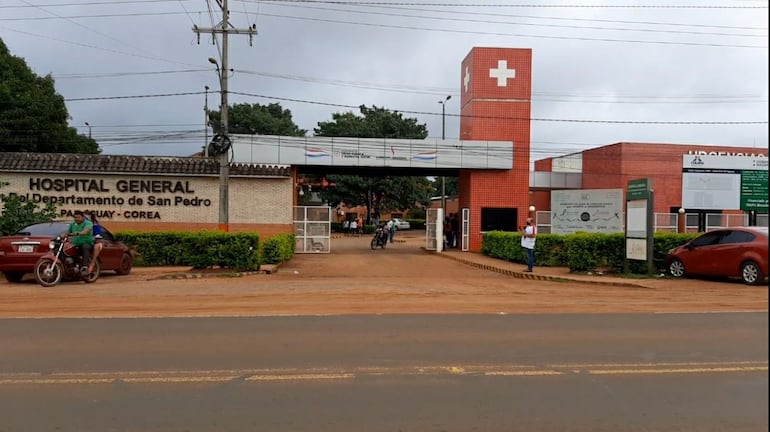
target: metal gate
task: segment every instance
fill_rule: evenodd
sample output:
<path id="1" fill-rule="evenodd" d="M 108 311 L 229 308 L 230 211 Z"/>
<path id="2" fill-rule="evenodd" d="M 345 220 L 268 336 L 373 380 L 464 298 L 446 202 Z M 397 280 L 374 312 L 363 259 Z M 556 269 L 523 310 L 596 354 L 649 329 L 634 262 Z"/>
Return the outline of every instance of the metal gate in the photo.
<path id="1" fill-rule="evenodd" d="M 326 206 L 296 206 L 294 212 L 295 253 L 330 253 L 330 240 L 332 215 L 334 210 L 330 207 Z"/>
<path id="2" fill-rule="evenodd" d="M 470 208 L 463 208 L 461 213 L 462 217 L 460 227 L 461 227 L 460 240 L 461 251 L 469 251 L 469 230 L 470 232 L 469 224 Z"/>
<path id="3" fill-rule="evenodd" d="M 443 209 L 430 208 L 426 210 L 426 220 L 425 224 L 426 230 L 426 244 L 425 246 L 426 250 L 441 252 L 443 249 Z"/>

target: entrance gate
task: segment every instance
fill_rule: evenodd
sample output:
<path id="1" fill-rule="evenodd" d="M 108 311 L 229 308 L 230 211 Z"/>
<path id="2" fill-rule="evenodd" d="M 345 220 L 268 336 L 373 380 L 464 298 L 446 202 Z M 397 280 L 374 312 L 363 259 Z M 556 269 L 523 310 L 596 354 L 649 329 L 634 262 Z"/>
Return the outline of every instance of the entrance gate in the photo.
<path id="1" fill-rule="evenodd" d="M 469 216 L 470 216 L 470 208 L 463 208 L 461 214 L 461 222 L 460 226 L 461 230 L 460 235 L 460 246 L 462 251 L 468 251 L 470 244 L 469 240 L 470 224 Z"/>
<path id="2" fill-rule="evenodd" d="M 330 248 L 331 226 L 332 216 L 334 209 L 328 206 L 295 206 L 294 212 L 295 253 L 330 253 Z"/>
<path id="3" fill-rule="evenodd" d="M 426 250 L 440 252 L 443 250 L 443 209 L 439 208 L 430 208 L 426 210 L 426 220 L 425 224 L 426 230 Z"/>

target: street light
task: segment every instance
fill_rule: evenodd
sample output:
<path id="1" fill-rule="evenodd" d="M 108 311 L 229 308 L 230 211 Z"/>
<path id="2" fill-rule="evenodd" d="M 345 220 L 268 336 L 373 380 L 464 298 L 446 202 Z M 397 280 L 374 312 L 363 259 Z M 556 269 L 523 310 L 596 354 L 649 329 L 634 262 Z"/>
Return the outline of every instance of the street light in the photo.
<path id="1" fill-rule="evenodd" d="M 442 195 L 441 199 L 442 211 L 446 218 L 446 185 L 445 176 L 441 176 L 441 189 Z M 445 99 L 438 101 L 442 106 L 442 141 L 446 140 L 445 139 L 445 105 L 447 101 L 451 99 L 451 95 L 447 95 Z"/>
<path id="2" fill-rule="evenodd" d="M 91 131 L 91 125 L 87 122 L 83 123 L 88 127 L 88 137 L 90 140 L 92 136 Z"/>

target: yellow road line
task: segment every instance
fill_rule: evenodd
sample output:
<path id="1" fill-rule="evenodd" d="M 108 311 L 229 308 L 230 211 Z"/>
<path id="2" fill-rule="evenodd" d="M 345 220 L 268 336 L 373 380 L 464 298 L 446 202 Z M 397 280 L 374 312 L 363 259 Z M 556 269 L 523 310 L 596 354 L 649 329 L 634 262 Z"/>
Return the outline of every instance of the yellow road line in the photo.
<path id="1" fill-rule="evenodd" d="M 385 367 L 381 366 L 364 366 L 347 368 L 310 368 L 244 369 L 194 370 L 120 371 L 36 373 L 32 372 L 0 373 L 0 385 L 93 384 L 109 384 L 118 382 L 148 384 L 217 383 L 234 381 L 239 379 L 248 382 L 329 380 L 347 380 L 369 376 L 470 376 L 477 375 L 493 377 L 558 376 L 569 374 L 612 375 L 679 374 L 706 373 L 752 373 L 768 371 L 768 361 L 732 361 L 728 362 L 700 362 L 624 363 L 528 365 L 524 364 L 499 365 L 433 365 Z"/>

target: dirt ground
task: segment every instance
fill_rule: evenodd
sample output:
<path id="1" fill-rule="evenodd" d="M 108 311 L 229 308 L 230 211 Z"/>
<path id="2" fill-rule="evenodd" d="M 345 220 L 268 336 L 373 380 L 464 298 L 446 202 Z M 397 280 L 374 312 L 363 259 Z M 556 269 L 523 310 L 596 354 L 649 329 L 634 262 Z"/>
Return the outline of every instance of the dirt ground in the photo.
<path id="1" fill-rule="evenodd" d="M 186 268 L 137 268 L 128 276 L 103 275 L 96 283 L 68 282 L 53 288 L 43 288 L 28 279 L 18 285 L 0 281 L 0 318 L 37 317 L 131 317 L 296 315 L 424 313 L 576 313 L 768 311 L 768 286 L 749 287 L 737 282 L 719 282 L 690 279 L 676 280 L 664 278 L 637 280 L 598 276 L 568 275 L 565 269 L 536 268 L 534 277 L 558 277 L 561 281 L 529 279 L 520 271 L 523 266 L 499 261 L 478 255 L 453 251 L 443 256 L 423 251 L 420 233 L 398 232 L 398 241 L 384 249 L 370 250 L 368 236 L 332 239 L 332 254 L 298 255 L 291 261 L 280 266 L 275 274 L 249 274 L 238 277 L 226 277 L 194 273 Z"/>

